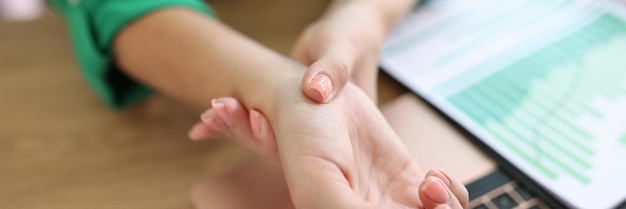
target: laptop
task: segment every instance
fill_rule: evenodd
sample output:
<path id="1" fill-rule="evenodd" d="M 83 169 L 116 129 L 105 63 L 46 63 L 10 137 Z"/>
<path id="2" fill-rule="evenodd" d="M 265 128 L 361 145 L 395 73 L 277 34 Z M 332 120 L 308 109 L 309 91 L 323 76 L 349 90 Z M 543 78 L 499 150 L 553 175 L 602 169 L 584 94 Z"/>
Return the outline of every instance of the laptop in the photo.
<path id="1" fill-rule="evenodd" d="M 469 208 L 495 209 L 500 208 L 550 208 L 547 204 L 533 192 L 529 191 L 526 187 L 500 169 L 496 162 L 475 146 L 461 133 L 422 100 L 411 94 L 405 94 L 381 106 L 380 109 L 393 129 L 403 141 L 413 158 L 424 171 L 434 168 L 442 169 L 455 178 L 466 185 L 470 194 Z"/>
<path id="2" fill-rule="evenodd" d="M 538 207 L 565 208 L 612 208 L 625 207 L 626 189 L 626 3 L 615 0 L 476 0 L 472 1 L 452 0 L 431 0 L 406 17 L 394 30 L 386 41 L 381 58 L 381 68 L 410 89 L 472 139 L 479 147 L 496 160 L 500 171 L 484 177 L 497 177 L 503 182 L 512 182 L 504 189 L 506 196 L 496 201 L 514 201 L 525 200 L 524 193 L 537 194 L 542 200 Z M 474 205 L 478 207 L 507 207 L 489 203 Z M 475 181 L 479 185 L 498 182 L 492 178 L 483 182 Z"/>

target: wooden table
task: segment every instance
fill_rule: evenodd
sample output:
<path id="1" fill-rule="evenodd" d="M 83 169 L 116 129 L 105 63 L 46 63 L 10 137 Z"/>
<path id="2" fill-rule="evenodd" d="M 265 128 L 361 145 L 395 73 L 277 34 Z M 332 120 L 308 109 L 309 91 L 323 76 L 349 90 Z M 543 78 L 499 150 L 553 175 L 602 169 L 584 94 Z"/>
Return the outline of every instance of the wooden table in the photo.
<path id="1" fill-rule="evenodd" d="M 252 159 L 256 156 L 228 140 L 205 142 L 192 142 L 186 139 L 186 131 L 198 118 L 201 109 L 190 107 L 163 96 L 155 96 L 129 109 L 117 112 L 106 108 L 88 87 L 78 71 L 72 51 L 64 21 L 56 15 L 48 14 L 41 19 L 29 22 L 0 22 L 0 208 L 56 209 L 115 208 L 139 209 L 144 208 L 191 208 L 188 196 L 189 187 L 197 180 L 216 175 Z M 223 21 L 272 48 L 286 54 L 302 29 L 320 15 L 328 2 L 312 0 L 291 1 L 287 0 L 249 1 L 237 0 L 216 0 L 211 2 Z M 380 85 L 380 101 L 388 101 L 406 90 L 387 76 L 381 74 Z"/>

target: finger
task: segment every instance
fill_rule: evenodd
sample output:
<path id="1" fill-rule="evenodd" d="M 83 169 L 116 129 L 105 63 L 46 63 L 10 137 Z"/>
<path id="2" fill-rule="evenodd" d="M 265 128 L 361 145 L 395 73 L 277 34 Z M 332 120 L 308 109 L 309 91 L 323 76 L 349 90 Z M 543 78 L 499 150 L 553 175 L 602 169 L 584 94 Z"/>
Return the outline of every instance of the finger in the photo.
<path id="1" fill-rule="evenodd" d="M 355 61 L 355 55 L 348 46 L 336 45 L 327 50 L 321 58 L 314 62 L 308 69 L 303 78 L 303 92 L 311 99 L 319 103 L 326 103 L 332 100 L 337 93 L 345 86 L 351 75 Z"/>
<path id="2" fill-rule="evenodd" d="M 244 107 L 236 100 L 232 98 L 218 98 L 220 99 L 215 99 L 211 102 L 213 107 L 205 111 L 201 116 L 201 122 L 193 126 L 189 133 L 191 140 L 200 140 L 214 137 L 225 136 L 231 137 L 236 141 L 243 145 L 249 146 L 253 142 L 246 142 L 254 137 L 251 130 L 251 122 L 248 117 L 248 114 Z"/>
<path id="3" fill-rule="evenodd" d="M 469 195 L 467 189 L 464 184 L 456 179 L 453 178 L 444 171 L 440 169 L 433 169 L 432 172 L 429 172 L 431 175 L 436 176 L 441 179 L 445 182 L 449 182 L 448 186 L 451 191 L 454 195 L 459 201 L 464 209 L 467 205 L 469 201 Z"/>
<path id="4" fill-rule="evenodd" d="M 279 159 L 278 155 L 277 144 L 273 130 L 270 124 L 268 119 L 261 113 L 256 110 L 252 109 L 250 112 L 249 117 L 251 129 L 253 134 L 258 141 L 257 143 L 258 149 L 260 154 L 266 157 Z"/>
<path id="5" fill-rule="evenodd" d="M 218 138 L 223 136 L 222 129 L 219 124 L 215 121 L 213 119 L 216 113 L 214 109 L 207 109 L 202 115 L 201 113 L 201 118 L 202 122 L 198 122 L 192 127 L 188 133 L 188 135 L 191 140 L 198 141 L 207 139 L 211 139 Z"/>
<path id="6" fill-rule="evenodd" d="M 247 111 L 235 98 L 228 97 L 212 100 L 212 109 L 215 113 L 212 115 L 208 111 L 202 119 L 205 123 L 214 129 L 219 130 L 222 134 L 231 138 L 240 144 L 256 152 L 262 156 L 266 157 L 276 162 L 278 161 L 278 155 L 276 146 L 276 142 L 272 128 L 265 116 L 256 110 Z"/>
<path id="7" fill-rule="evenodd" d="M 231 138 L 240 144 L 257 151 L 256 141 L 252 132 L 248 115 L 248 112 L 235 98 L 226 97 L 211 100 L 211 104 L 215 112 L 215 117 L 208 121 L 203 118 L 203 121 L 221 124 L 222 129 L 221 130 L 224 134 Z"/>
<path id="8" fill-rule="evenodd" d="M 463 207 L 459 201 L 441 179 L 437 177 L 433 176 L 428 176 L 423 181 L 420 186 L 419 196 L 425 209 L 462 209 Z"/>
<path id="9" fill-rule="evenodd" d="M 213 128 L 209 125 L 202 122 L 198 122 L 192 127 L 188 133 L 188 137 L 192 140 L 194 141 L 198 141 L 210 139 L 215 139 L 221 137 L 222 135 L 221 131 Z"/>
<path id="10" fill-rule="evenodd" d="M 464 208 L 467 206 L 468 194 L 464 186 L 458 181 L 449 177 L 446 173 L 438 169 L 433 169 L 428 172 L 420 187 L 419 194 L 425 208 Z"/>

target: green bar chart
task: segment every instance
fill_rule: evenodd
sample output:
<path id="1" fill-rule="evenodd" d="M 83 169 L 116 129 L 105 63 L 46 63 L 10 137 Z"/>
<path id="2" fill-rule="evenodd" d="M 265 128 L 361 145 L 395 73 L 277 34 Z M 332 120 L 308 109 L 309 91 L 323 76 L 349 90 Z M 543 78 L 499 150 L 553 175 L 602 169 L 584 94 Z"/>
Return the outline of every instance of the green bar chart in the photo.
<path id="1" fill-rule="evenodd" d="M 594 107 L 593 101 L 600 98 L 610 102 L 626 95 L 626 22 L 610 14 L 603 14 L 574 32 L 544 47 L 529 54 L 483 79 L 447 96 L 446 100 L 453 106 L 458 109 L 500 143 L 550 179 L 556 179 L 567 176 L 584 185 L 590 184 L 592 180 L 589 173 L 595 164 L 591 161 L 597 153 L 594 148 L 595 136 L 578 122 L 583 116 L 595 120 L 603 120 L 607 115 Z M 616 139 L 626 146 L 626 135 Z"/>

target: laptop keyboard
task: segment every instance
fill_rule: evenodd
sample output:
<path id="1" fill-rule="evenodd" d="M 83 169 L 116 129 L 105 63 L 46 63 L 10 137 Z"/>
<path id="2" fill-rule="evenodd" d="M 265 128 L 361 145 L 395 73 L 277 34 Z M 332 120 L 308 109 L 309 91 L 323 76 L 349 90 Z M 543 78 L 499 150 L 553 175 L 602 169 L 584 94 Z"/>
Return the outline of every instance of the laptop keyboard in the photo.
<path id="1" fill-rule="evenodd" d="M 512 179 L 499 171 L 497 171 L 467 185 L 470 195 L 469 209 L 543 209 L 550 208 L 536 196 Z"/>

